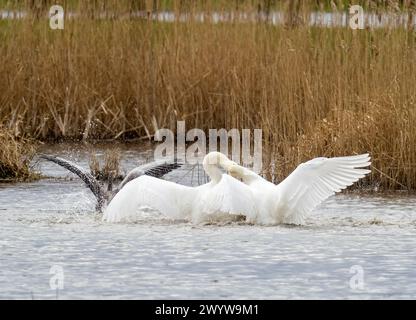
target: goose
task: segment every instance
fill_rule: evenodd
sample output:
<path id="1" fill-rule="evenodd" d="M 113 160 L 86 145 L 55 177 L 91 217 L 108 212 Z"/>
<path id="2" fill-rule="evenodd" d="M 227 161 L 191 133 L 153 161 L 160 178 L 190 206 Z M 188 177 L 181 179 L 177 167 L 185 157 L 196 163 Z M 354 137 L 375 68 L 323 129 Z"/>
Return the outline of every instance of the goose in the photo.
<path id="1" fill-rule="evenodd" d="M 250 187 L 220 170 L 224 167 L 228 167 L 234 163 L 223 154 L 218 152 L 211 152 L 203 158 L 203 168 L 211 181 L 205 184 L 195 187 L 186 186 L 147 175 L 143 175 L 128 182 L 124 186 L 114 197 L 104 212 L 103 220 L 109 222 L 117 222 L 132 221 L 147 208 L 173 220 L 189 220 L 195 223 L 228 219 L 237 219 L 242 216 L 249 217 L 256 216 L 255 204 Z"/>
<path id="2" fill-rule="evenodd" d="M 143 175 L 150 176 L 157 178 L 161 178 L 168 173 L 180 167 L 183 165 L 174 161 L 155 161 L 135 168 L 129 172 L 114 190 L 105 190 L 101 184 L 97 180 L 89 171 L 69 160 L 60 157 L 43 154 L 40 154 L 38 158 L 52 162 L 64 168 L 77 175 L 91 191 L 97 200 L 96 211 L 102 212 L 104 208 L 125 185 L 132 180 Z"/>
<path id="3" fill-rule="evenodd" d="M 323 157 L 316 158 L 301 164 L 286 178 L 278 185 L 273 184 L 252 171 L 231 161 L 224 161 L 221 163 L 230 175 L 240 180 L 249 187 L 255 200 L 255 204 L 258 215 L 247 217 L 247 221 L 258 224 L 267 225 L 286 224 L 303 225 L 305 222 L 305 217 L 326 199 L 362 178 L 372 171 L 364 168 L 371 164 L 369 153 L 353 156 L 335 157 L 331 158 Z"/>

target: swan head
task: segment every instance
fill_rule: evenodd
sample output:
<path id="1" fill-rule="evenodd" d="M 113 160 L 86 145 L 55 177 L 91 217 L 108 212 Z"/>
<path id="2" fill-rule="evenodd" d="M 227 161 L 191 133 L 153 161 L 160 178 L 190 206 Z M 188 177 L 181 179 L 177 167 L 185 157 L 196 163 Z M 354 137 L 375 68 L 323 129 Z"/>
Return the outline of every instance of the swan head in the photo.
<path id="1" fill-rule="evenodd" d="M 228 173 L 233 177 L 237 179 L 242 179 L 244 178 L 246 174 L 244 168 L 238 165 L 238 164 L 232 163 L 234 164 L 230 164 L 227 168 Z"/>
<path id="2" fill-rule="evenodd" d="M 244 167 L 237 164 L 233 162 L 228 165 L 226 169 L 229 175 L 230 175 L 234 178 L 241 181 L 246 184 L 250 184 L 254 181 L 261 179 L 263 179 L 261 177 L 251 170 L 249 170 Z"/>
<path id="3" fill-rule="evenodd" d="M 233 165 L 236 165 L 236 163 L 223 154 L 219 152 L 214 151 L 209 153 L 204 157 L 203 162 L 203 167 L 205 171 L 210 177 L 214 182 L 218 182 L 221 180 L 222 172 L 220 168 L 224 168 L 227 172 Z"/>

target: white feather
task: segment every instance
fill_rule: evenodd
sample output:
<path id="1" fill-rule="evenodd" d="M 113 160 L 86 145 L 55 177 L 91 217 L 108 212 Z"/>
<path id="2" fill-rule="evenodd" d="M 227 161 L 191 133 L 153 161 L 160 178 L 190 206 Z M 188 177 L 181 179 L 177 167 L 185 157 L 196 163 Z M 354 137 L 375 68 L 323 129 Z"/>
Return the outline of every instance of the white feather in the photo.
<path id="1" fill-rule="evenodd" d="M 284 180 L 277 186 L 264 179 L 250 170 L 236 164 L 218 152 L 213 152 L 204 157 L 203 168 L 212 179 L 210 183 L 194 188 L 147 176 L 143 176 L 135 179 L 126 184 L 110 203 L 104 214 L 104 221 L 115 222 L 134 219 L 146 206 L 169 218 L 176 219 L 191 219 L 195 222 L 200 222 L 217 217 L 233 215 L 245 215 L 249 222 L 261 224 L 276 224 L 280 223 L 303 224 L 305 218 L 313 209 L 332 195 L 351 185 L 371 171 L 363 168 L 370 165 L 370 158 L 368 154 L 354 156 L 330 158 L 316 158 L 300 165 Z M 220 167 L 229 171 L 232 176 L 239 178 L 242 182 L 221 172 Z"/>
<path id="2" fill-rule="evenodd" d="M 206 220 L 213 216 L 228 215 L 243 215 L 254 218 L 256 215 L 256 209 L 254 199 L 251 191 L 249 187 L 232 177 L 224 173 L 218 183 L 212 183 L 199 188 L 198 197 L 193 214 L 193 220 L 197 222 Z"/>
<path id="3" fill-rule="evenodd" d="M 284 180 L 280 184 L 276 186 L 257 175 L 250 170 L 234 164 L 227 168 L 234 176 L 240 178 L 251 188 L 256 204 L 258 214 L 255 222 L 262 224 L 276 224 L 280 223 L 297 224 L 303 224 L 305 218 L 313 209 L 332 195 L 351 185 L 371 171 L 363 168 L 371 164 L 369 154 L 361 154 L 363 155 L 329 158 L 316 158 L 300 165 Z"/>
<path id="4" fill-rule="evenodd" d="M 196 189 L 149 176 L 141 176 L 127 183 L 116 195 L 105 210 L 103 219 L 108 222 L 116 222 L 131 221 L 140 217 L 144 209 L 149 208 L 163 215 L 167 218 L 176 219 L 184 219 L 189 217 L 191 213 L 191 200 Z"/>
<path id="5" fill-rule="evenodd" d="M 168 218 L 177 219 L 191 219 L 195 222 L 202 222 L 206 220 L 211 220 L 214 216 L 218 218 L 231 215 L 244 215 L 248 217 L 256 217 L 255 205 L 250 188 L 241 182 L 230 176 L 221 173 L 219 166 L 231 161 L 226 157 L 218 152 L 212 152 L 204 158 L 203 167 L 211 178 L 212 182 L 196 187 L 190 187 L 148 176 L 142 176 L 129 182 L 118 192 L 104 212 L 103 221 L 114 222 L 131 221 L 142 215 L 143 209 L 149 208 Z"/>

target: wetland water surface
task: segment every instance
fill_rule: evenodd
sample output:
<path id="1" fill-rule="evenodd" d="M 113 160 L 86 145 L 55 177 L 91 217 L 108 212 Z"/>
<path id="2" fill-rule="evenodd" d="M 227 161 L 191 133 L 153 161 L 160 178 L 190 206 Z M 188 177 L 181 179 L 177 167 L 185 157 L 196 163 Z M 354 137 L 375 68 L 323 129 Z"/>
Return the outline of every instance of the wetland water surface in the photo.
<path id="1" fill-rule="evenodd" d="M 333 197 L 312 213 L 304 227 L 277 226 L 263 227 L 239 223 L 208 225 L 193 225 L 186 222 L 151 219 L 132 224 L 104 224 L 94 210 L 94 199 L 80 180 L 53 164 L 41 162 L 38 166 L 43 173 L 54 178 L 23 184 L 0 184 L 0 299 L 63 299 L 116 298 L 139 299 L 165 298 L 170 299 L 225 298 L 229 299 L 320 298 L 416 298 L 416 196 L 376 196 L 344 194 Z M 152 158 L 152 151 L 147 148 L 123 145 L 123 168 L 127 169 Z M 68 145 L 45 147 L 45 152 L 62 155 L 87 166 L 87 154 Z M 166 177 L 171 180 L 186 184 L 202 182 L 203 177 L 184 168 Z M 54 265 L 62 267 L 64 278 L 64 288 L 58 291 L 50 289 L 51 269 Z M 363 288 L 350 287 L 350 281 L 358 269 L 363 271 Z"/>

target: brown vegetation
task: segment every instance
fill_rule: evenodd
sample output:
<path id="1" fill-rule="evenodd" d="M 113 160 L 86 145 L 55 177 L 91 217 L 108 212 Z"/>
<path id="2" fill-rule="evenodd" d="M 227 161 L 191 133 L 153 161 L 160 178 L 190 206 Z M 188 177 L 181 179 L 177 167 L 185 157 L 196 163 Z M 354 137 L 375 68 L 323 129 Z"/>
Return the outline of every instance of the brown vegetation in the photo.
<path id="1" fill-rule="evenodd" d="M 0 181 L 6 181 L 27 180 L 35 177 L 35 175 L 30 168 L 30 162 L 35 152 L 34 146 L 26 139 L 17 138 L 8 130 L 0 126 Z"/>
<path id="2" fill-rule="evenodd" d="M 166 23 L 140 19 L 93 19 L 89 16 L 66 20 L 65 30 L 50 30 L 47 21 L 29 19 L 0 22 L 0 123 L 12 129 L 15 135 L 23 133 L 37 139 L 80 138 L 127 138 L 152 136 L 156 128 L 176 128 L 176 120 L 186 120 L 186 128 L 262 128 L 267 161 L 276 162 L 276 176 L 281 179 L 301 161 L 320 155 L 331 156 L 370 152 L 374 160 L 372 180 L 384 188 L 416 189 L 416 87 L 416 32 L 402 28 L 353 31 L 347 28 L 319 28 L 302 25 L 291 28 L 263 23 L 203 23 L 194 21 Z"/>
<path id="3" fill-rule="evenodd" d="M 104 153 L 104 162 L 102 167 L 99 160 L 95 153 L 91 153 L 90 160 L 89 164 L 91 173 L 96 179 L 100 180 L 111 181 L 111 182 L 117 179 L 121 179 L 122 177 L 120 170 L 120 157 L 118 149 L 112 149 Z"/>

